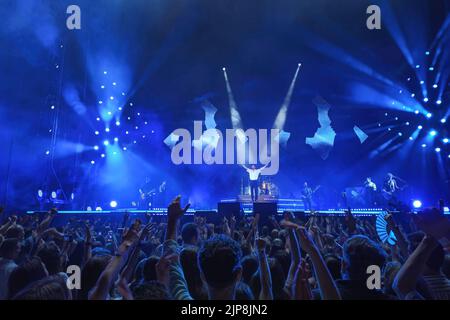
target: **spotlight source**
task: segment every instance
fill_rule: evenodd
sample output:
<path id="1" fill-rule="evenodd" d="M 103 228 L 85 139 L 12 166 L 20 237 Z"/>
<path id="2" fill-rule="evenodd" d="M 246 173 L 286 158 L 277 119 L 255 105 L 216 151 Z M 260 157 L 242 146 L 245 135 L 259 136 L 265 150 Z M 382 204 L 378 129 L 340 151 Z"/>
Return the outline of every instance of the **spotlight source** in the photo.
<path id="1" fill-rule="evenodd" d="M 112 208 L 116 208 L 118 204 L 117 201 L 113 200 L 110 202 L 110 207 Z"/>
<path id="2" fill-rule="evenodd" d="M 419 200 L 414 200 L 413 203 L 413 207 L 417 209 L 422 207 L 422 202 Z"/>

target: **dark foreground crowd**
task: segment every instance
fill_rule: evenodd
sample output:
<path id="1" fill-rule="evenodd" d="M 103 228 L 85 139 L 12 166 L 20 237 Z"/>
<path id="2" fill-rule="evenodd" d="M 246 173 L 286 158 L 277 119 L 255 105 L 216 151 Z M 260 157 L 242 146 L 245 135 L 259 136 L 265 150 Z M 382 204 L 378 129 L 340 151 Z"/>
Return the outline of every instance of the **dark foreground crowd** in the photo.
<path id="1" fill-rule="evenodd" d="M 0 299 L 66 300 L 165 300 L 169 299 L 186 300 L 234 300 L 389 299 L 428 299 L 450 300 L 450 262 L 449 258 L 450 222 L 439 209 L 428 209 L 416 214 L 408 214 L 398 217 L 389 213 L 384 217 L 387 222 L 388 233 L 392 232 L 396 239 L 395 245 L 380 242 L 373 217 L 354 217 L 350 211 L 339 217 L 321 216 L 317 214 L 299 218 L 287 212 L 281 220 L 271 217 L 263 220 L 260 215 L 224 218 L 214 224 L 204 217 L 195 216 L 189 223 L 184 215 L 188 207 L 181 207 L 179 196 L 169 205 L 167 217 L 159 221 L 149 214 L 137 220 L 126 214 L 119 220 L 104 216 L 92 218 L 73 219 L 57 224 L 57 210 L 52 210 L 45 216 L 22 215 L 0 216 L 0 289 Z"/>

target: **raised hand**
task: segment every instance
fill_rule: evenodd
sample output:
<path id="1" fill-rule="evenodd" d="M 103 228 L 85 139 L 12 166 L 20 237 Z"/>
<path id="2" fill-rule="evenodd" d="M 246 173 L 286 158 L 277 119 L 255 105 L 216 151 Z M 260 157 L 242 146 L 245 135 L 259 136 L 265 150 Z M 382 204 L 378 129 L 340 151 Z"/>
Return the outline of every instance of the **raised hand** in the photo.
<path id="1" fill-rule="evenodd" d="M 176 221 L 189 209 L 190 205 L 189 203 L 182 209 L 180 204 L 181 196 L 177 196 L 168 207 L 168 219 L 171 221 Z"/>
<path id="2" fill-rule="evenodd" d="M 316 249 L 316 246 L 312 238 L 308 232 L 304 227 L 298 227 L 297 230 L 297 234 L 299 238 L 300 245 L 305 252 L 310 253 Z"/>
<path id="3" fill-rule="evenodd" d="M 139 235 L 139 241 L 143 241 L 149 234 L 153 226 L 153 224 L 152 223 L 148 223 L 141 231 Z"/>
<path id="4" fill-rule="evenodd" d="M 180 257 L 176 254 L 172 254 L 165 256 L 161 257 L 155 267 L 156 267 L 156 273 L 157 281 L 163 284 L 168 288 L 169 287 L 170 273 L 170 265 L 178 259 Z"/>
<path id="5" fill-rule="evenodd" d="M 257 238 L 255 241 L 256 247 L 259 253 L 260 252 L 265 251 L 267 244 L 266 240 L 263 238 Z"/>

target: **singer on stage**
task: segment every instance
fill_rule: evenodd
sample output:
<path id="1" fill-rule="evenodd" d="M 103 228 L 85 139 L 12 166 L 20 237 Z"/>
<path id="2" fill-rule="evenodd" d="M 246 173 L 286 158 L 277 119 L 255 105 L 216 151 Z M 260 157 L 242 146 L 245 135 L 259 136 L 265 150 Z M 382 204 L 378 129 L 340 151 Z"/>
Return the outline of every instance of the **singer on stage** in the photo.
<path id="1" fill-rule="evenodd" d="M 268 164 L 267 164 L 260 168 L 261 169 L 256 169 L 256 165 L 251 165 L 250 169 L 244 165 L 241 166 L 248 172 L 249 176 L 251 193 L 251 198 L 253 202 L 257 201 L 259 193 L 258 188 L 258 181 L 262 170 L 266 168 Z"/>

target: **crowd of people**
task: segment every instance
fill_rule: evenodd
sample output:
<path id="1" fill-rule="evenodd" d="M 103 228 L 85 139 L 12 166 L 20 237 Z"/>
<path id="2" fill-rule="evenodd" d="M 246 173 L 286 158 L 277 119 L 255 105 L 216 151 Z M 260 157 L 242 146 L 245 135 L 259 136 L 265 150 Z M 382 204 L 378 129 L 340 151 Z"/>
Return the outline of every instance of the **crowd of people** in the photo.
<path id="1" fill-rule="evenodd" d="M 227 216 L 214 223 L 200 215 L 189 219 L 184 214 L 190 205 L 182 206 L 179 196 L 168 207 L 167 216 L 159 220 L 150 214 L 138 218 L 127 214 L 119 219 L 109 216 L 100 216 L 59 220 L 57 209 L 53 209 L 45 216 L 0 214 L 0 299 L 23 300 L 230 300 L 310 300 L 401 299 L 450 300 L 450 245 L 450 222 L 440 209 L 427 209 L 417 214 L 394 215 L 388 212 L 385 217 L 389 231 L 395 235 L 396 243 L 392 245 L 380 240 L 376 231 L 374 217 L 355 217 L 349 209 L 343 216 L 325 216 L 315 214 L 299 217 L 288 211 L 281 217 L 272 216 L 265 219 L 257 213 L 250 216 Z M 80 278 L 73 277 L 78 267 Z"/>

